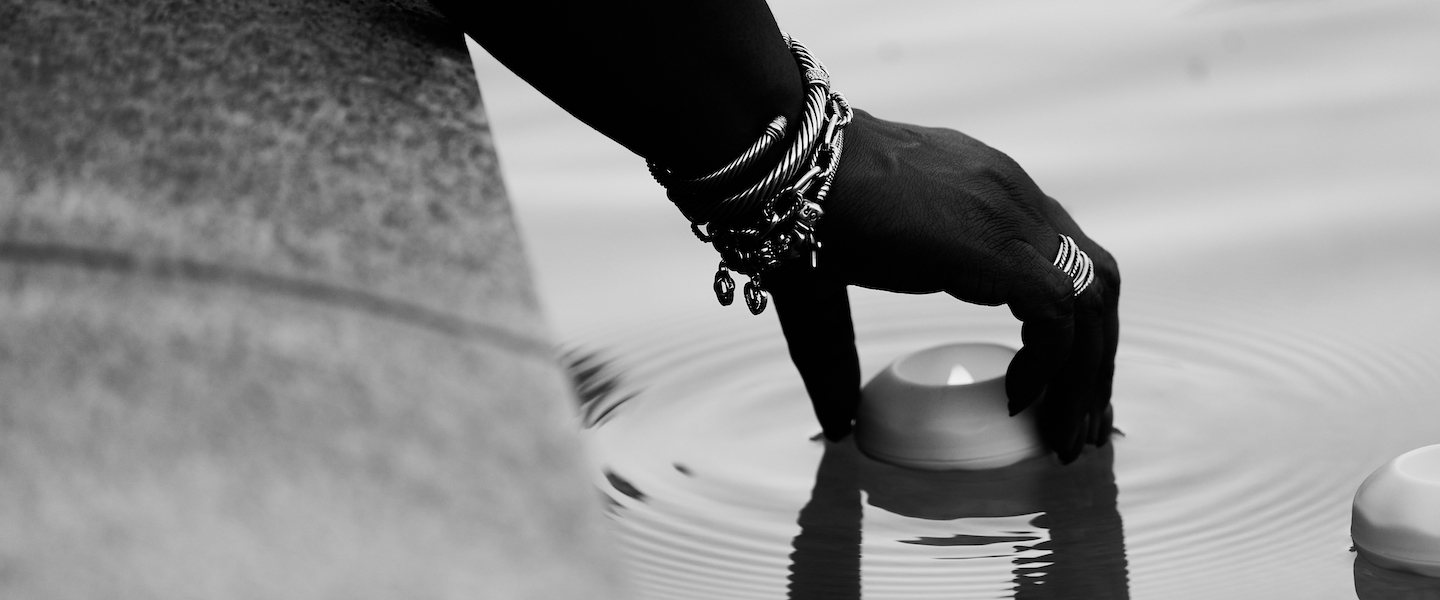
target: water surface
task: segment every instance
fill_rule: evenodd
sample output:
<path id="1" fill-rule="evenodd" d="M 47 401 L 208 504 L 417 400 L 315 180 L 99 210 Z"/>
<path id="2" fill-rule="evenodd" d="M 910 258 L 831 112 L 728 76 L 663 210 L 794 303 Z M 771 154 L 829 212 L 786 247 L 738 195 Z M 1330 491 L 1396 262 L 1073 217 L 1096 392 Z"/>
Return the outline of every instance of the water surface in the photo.
<path id="1" fill-rule="evenodd" d="M 1039 460 L 986 476 L 915 474 L 869 461 L 846 446 L 825 447 L 772 316 L 716 307 L 709 291 L 714 252 L 695 242 L 637 159 L 565 116 L 490 64 L 479 69 L 502 160 L 553 326 L 568 345 L 600 350 L 615 359 L 623 384 L 588 414 L 593 475 L 643 598 L 1035 598 L 1399 598 L 1422 582 L 1373 569 L 1349 553 L 1349 501 L 1368 472 L 1406 450 L 1440 441 L 1440 250 L 1440 61 L 1440 5 L 1416 0 L 1138 2 L 776 2 L 779 22 L 821 56 L 853 103 L 881 117 L 959 128 L 1011 154 L 1119 259 L 1126 279 L 1114 402 L 1121 439 L 1064 470 Z M 944 297 L 906 297 L 854 290 L 857 330 L 866 377 L 902 353 L 953 340 L 1018 344 L 1018 326 L 1004 309 L 971 308 Z"/>
<path id="2" fill-rule="evenodd" d="M 1125 337 L 1117 361 L 1116 426 L 1126 433 L 1107 450 L 1090 452 L 1075 465 L 1061 468 L 1046 457 L 992 473 L 923 473 L 883 465 L 857 454 L 851 446 L 821 443 L 802 387 L 774 337 L 698 330 L 710 343 L 649 339 L 653 352 L 627 355 L 636 366 L 624 379 L 638 394 L 615 406 L 597 406 L 590 430 L 597 485 L 608 495 L 612 520 L 643 589 L 653 598 L 768 598 L 815 590 L 799 583 L 825 581 L 824 593 L 794 597 L 844 597 L 846 582 L 867 598 L 1041 597 L 1138 598 L 1355 598 L 1348 530 L 1350 497 L 1368 472 L 1403 449 L 1436 441 L 1440 413 L 1434 320 L 1410 342 L 1289 330 L 1238 305 L 1138 293 L 1127 305 Z M 865 311 L 889 316 L 869 320 L 862 330 L 862 359 L 872 371 L 904 351 L 957 339 L 1017 344 L 1017 330 L 1007 313 L 915 299 L 871 297 Z"/>

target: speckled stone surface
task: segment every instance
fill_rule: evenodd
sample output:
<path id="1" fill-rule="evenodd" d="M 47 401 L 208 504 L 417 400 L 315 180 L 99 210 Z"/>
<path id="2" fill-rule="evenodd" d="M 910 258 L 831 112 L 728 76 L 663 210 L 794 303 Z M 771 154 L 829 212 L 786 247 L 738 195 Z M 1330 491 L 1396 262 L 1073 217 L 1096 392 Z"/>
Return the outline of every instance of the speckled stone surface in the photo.
<path id="1" fill-rule="evenodd" d="M 419 2 L 374 0 L 0 2 L 0 598 L 618 598 L 622 585 L 574 439 L 569 391 L 553 358 L 498 173 L 479 96 L 459 32 Z"/>

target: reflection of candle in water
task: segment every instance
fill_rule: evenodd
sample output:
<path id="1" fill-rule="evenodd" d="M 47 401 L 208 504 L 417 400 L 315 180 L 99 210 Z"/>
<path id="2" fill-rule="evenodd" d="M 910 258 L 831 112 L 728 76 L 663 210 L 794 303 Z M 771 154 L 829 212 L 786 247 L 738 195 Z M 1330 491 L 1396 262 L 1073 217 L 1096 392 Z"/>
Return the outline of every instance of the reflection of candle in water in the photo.
<path id="1" fill-rule="evenodd" d="M 847 440 L 826 444 L 810 499 L 797 517 L 801 532 L 793 539 L 790 599 L 857 600 L 863 597 L 920 596 L 932 591 L 935 598 L 982 598 L 1122 600 L 1129 598 L 1122 526 L 1116 503 L 1112 446 L 1088 450 L 1069 467 L 1041 457 L 1004 468 L 978 471 L 930 471 L 905 468 L 867 459 Z"/>

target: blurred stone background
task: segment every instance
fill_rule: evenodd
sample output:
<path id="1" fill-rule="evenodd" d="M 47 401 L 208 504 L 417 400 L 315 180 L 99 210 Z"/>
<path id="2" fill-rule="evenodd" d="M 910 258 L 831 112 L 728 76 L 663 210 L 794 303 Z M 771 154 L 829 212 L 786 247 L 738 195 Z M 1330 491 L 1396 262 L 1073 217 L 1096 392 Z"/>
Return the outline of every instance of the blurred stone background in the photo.
<path id="1" fill-rule="evenodd" d="M 16 2 L 0 2 L 0 598 L 609 598 L 620 588 L 595 499 L 581 472 L 570 391 L 557 365 L 514 226 L 462 35 L 420 1 Z"/>

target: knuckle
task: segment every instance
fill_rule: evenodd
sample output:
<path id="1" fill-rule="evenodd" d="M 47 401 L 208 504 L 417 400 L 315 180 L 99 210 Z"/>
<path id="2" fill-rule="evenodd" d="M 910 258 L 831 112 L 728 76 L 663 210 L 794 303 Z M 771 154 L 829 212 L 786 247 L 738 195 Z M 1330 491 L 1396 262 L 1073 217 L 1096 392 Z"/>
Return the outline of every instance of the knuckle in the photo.
<path id="1" fill-rule="evenodd" d="M 1036 303 L 1035 309 L 1036 320 L 1059 323 L 1067 323 L 1071 321 L 1075 312 L 1076 297 L 1073 293 L 1073 288 L 1068 287 L 1068 283 L 1062 286 L 1050 286 L 1049 293 L 1044 299 Z"/>
<path id="2" fill-rule="evenodd" d="M 1107 286 L 1101 283 L 1099 293 L 1092 293 L 1088 291 L 1080 295 L 1076 299 L 1076 312 L 1087 317 L 1097 317 L 1107 311 L 1110 304 L 1110 299 L 1111 293 Z"/>
<path id="3" fill-rule="evenodd" d="M 1110 294 L 1118 296 L 1120 292 L 1122 280 L 1120 271 L 1114 259 L 1107 254 L 1105 262 L 1097 264 L 1097 273 L 1100 280 L 1104 283 L 1106 291 Z"/>

